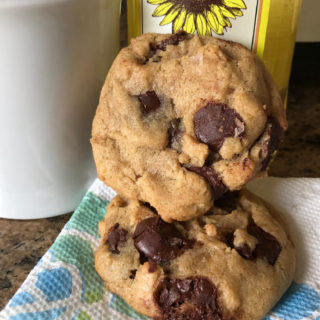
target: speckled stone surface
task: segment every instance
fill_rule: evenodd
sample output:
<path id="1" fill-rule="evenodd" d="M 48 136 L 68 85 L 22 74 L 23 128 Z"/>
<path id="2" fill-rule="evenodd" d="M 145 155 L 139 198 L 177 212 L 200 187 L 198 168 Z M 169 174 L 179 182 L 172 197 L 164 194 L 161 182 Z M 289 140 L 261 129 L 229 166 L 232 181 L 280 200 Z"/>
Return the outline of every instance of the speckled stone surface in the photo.
<path id="1" fill-rule="evenodd" d="M 320 75 L 315 72 L 320 69 L 320 63 L 318 58 L 320 54 L 320 43 L 316 44 L 298 44 L 293 65 L 287 113 L 289 128 L 286 135 L 286 139 L 269 171 L 269 175 L 284 177 L 320 177 Z M 71 213 L 59 217 L 29 221 L 23 221 L 0 219 L 0 310 L 4 307 L 36 263 L 48 249 L 66 222 L 70 219 Z"/>
<path id="2" fill-rule="evenodd" d="M 48 249 L 55 239 L 65 224 L 70 218 L 71 214 L 66 214 L 61 216 L 47 219 L 27 220 L 16 220 L 0 219 L 0 307 L 0 311 L 13 295 L 30 271 Z"/>

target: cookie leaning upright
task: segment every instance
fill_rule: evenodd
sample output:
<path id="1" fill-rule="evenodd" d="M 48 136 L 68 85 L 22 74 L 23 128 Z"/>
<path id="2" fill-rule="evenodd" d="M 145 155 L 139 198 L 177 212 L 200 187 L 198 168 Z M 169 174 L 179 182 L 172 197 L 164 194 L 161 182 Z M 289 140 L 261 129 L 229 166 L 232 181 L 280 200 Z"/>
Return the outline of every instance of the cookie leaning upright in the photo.
<path id="1" fill-rule="evenodd" d="M 262 318 L 280 298 L 292 280 L 295 268 L 295 249 L 281 214 L 245 190 L 228 198 L 222 198 L 205 216 L 185 222 L 166 223 L 148 206 L 143 205 L 136 200 L 128 200 L 118 196 L 109 204 L 105 218 L 99 225 L 101 243 L 95 255 L 96 270 L 111 291 L 123 297 L 134 309 L 155 319 L 168 320 L 186 319 L 211 320 L 257 320 Z"/>
<path id="2" fill-rule="evenodd" d="M 251 179 L 261 171 L 265 171 L 271 155 L 278 147 L 286 126 L 285 114 L 279 94 L 271 77 L 260 60 L 251 52 L 239 44 L 208 37 L 203 38 L 180 33 L 173 35 L 146 34 L 133 40 L 130 46 L 120 52 L 109 72 L 101 94 L 100 101 L 93 124 L 91 141 L 99 178 L 118 192 L 126 197 L 150 203 L 166 221 L 179 220 L 187 220 L 204 214 L 212 205 L 215 200 L 228 190 L 236 190 L 241 188 Z"/>

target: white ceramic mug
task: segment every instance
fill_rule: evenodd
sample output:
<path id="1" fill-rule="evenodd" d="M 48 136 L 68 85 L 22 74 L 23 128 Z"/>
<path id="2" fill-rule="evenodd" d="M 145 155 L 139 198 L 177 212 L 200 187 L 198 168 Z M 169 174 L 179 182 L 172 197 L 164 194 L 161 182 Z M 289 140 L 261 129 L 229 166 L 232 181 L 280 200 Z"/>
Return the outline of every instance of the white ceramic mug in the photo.
<path id="1" fill-rule="evenodd" d="M 26 219 L 47 217 L 69 212 L 75 209 L 96 175 L 89 142 L 91 123 L 98 101 L 99 93 L 108 69 L 119 49 L 120 0 L 0 0 L 0 217 Z"/>

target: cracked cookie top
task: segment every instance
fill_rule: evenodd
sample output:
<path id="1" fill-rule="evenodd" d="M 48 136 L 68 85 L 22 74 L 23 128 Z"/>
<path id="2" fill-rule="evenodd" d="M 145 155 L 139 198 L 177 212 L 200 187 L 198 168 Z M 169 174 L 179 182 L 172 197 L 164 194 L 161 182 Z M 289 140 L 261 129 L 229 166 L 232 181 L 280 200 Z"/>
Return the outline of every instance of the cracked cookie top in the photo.
<path id="1" fill-rule="evenodd" d="M 156 208 L 163 220 L 169 222 L 173 220 L 183 221 L 202 215 L 212 206 L 214 201 L 228 191 L 241 189 L 246 183 L 258 174 L 265 171 L 272 154 L 278 148 L 286 126 L 285 113 L 279 94 L 271 77 L 262 63 L 253 53 L 239 44 L 209 37 L 192 36 L 182 32 L 172 35 L 147 34 L 132 40 L 130 45 L 119 53 L 110 70 L 101 93 L 100 101 L 93 124 L 91 141 L 99 178 L 122 195 L 132 199 L 136 198 Z"/>

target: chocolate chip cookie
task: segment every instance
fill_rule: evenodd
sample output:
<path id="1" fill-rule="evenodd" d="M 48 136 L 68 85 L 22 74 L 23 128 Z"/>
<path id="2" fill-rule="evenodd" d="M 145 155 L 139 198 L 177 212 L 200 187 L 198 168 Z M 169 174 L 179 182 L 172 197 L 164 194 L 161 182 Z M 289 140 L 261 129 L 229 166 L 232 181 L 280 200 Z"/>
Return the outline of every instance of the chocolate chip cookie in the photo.
<path id="1" fill-rule="evenodd" d="M 100 222 L 99 229 L 102 240 L 95 256 L 96 270 L 111 291 L 121 296 L 136 310 L 155 319 L 168 320 L 190 319 L 205 320 L 250 320 L 261 319 L 279 299 L 291 282 L 295 267 L 295 251 L 280 214 L 244 189 L 240 192 L 228 193 L 218 200 L 213 208 L 201 217 L 185 222 L 177 222 L 170 224 L 162 220 L 154 208 L 147 203 L 122 198 L 118 196 L 109 204 L 104 221 Z"/>
<path id="2" fill-rule="evenodd" d="M 120 52 L 109 72 L 101 94 L 100 101 L 93 124 L 91 141 L 98 174 L 100 179 L 126 197 L 150 203 L 167 223 L 173 220 L 184 221 L 201 215 L 211 208 L 214 201 L 229 190 L 238 190 L 259 173 L 265 171 L 272 154 L 278 147 L 287 125 L 283 105 L 273 80 L 261 61 L 250 51 L 239 44 L 210 37 L 198 37 L 181 32 L 173 35 L 146 34 L 131 41 L 131 45 Z"/>

